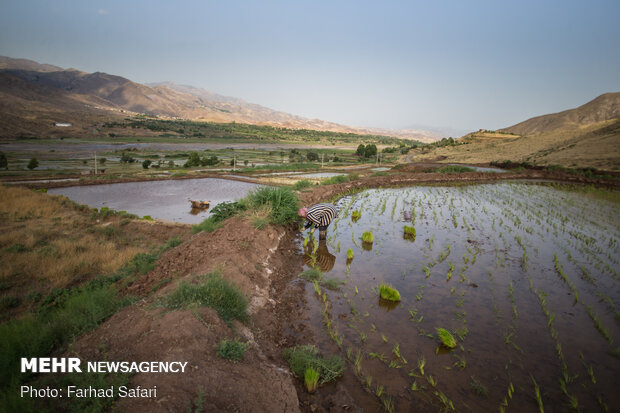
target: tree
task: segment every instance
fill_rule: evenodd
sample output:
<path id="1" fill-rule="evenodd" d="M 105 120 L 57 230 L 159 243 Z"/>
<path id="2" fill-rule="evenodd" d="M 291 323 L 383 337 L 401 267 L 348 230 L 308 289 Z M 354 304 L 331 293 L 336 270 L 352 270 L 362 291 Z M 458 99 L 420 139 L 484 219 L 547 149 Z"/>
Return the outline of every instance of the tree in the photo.
<path id="1" fill-rule="evenodd" d="M 107 159 L 108 158 L 103 157 L 102 158 L 98 158 L 100 159 L 98 160 L 101 165 L 104 165 L 106 163 Z"/>
<path id="2" fill-rule="evenodd" d="M 37 159 L 32 157 L 27 166 L 28 169 L 32 170 L 38 167 L 39 165 L 39 163 Z"/>
<path id="3" fill-rule="evenodd" d="M 361 157 L 363 157 L 365 156 L 365 152 L 366 148 L 364 145 L 365 144 L 360 144 L 357 149 L 356 152 L 357 155 Z"/>
<path id="4" fill-rule="evenodd" d="M 152 162 L 150 162 L 152 161 L 147 159 L 142 162 L 142 166 L 144 169 L 148 169 Z"/>
<path id="5" fill-rule="evenodd" d="M 8 161 L 6 156 L 4 152 L 0 152 L 0 168 L 8 169 Z"/>
<path id="6" fill-rule="evenodd" d="M 364 157 L 369 158 L 376 156 L 377 154 L 377 149 L 376 145 L 372 144 L 368 144 L 365 149 Z"/>
<path id="7" fill-rule="evenodd" d="M 198 152 L 191 152 L 188 161 L 183 165 L 186 167 L 193 167 L 200 166 L 201 162 Z"/>
<path id="8" fill-rule="evenodd" d="M 123 152 L 121 157 L 120 160 L 121 163 L 131 163 L 135 162 L 135 159 L 129 155 Z"/>
<path id="9" fill-rule="evenodd" d="M 309 151 L 306 155 L 308 161 L 318 161 L 319 158 L 318 153 Z"/>

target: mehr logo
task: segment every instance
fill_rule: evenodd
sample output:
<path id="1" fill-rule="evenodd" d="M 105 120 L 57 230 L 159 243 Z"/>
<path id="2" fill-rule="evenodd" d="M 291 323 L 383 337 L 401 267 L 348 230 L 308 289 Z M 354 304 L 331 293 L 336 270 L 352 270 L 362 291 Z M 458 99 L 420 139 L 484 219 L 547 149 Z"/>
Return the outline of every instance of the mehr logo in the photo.
<path id="1" fill-rule="evenodd" d="M 63 373 L 68 372 L 82 372 L 80 365 L 81 362 L 79 358 L 55 358 L 45 357 L 43 358 L 21 358 L 21 372 L 24 373 L 29 371 L 35 373 L 55 373 L 59 372 Z"/>

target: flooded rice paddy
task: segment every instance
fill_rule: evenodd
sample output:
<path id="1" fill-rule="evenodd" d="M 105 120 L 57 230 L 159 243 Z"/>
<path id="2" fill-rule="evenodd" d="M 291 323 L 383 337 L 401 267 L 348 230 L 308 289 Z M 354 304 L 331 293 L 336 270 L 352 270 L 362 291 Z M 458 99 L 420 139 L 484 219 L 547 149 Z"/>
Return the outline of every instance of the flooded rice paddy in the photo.
<path id="1" fill-rule="evenodd" d="M 208 178 L 196 179 L 172 180 L 79 186 L 49 189 L 48 193 L 66 196 L 75 202 L 95 208 L 107 207 L 119 211 L 124 211 L 135 214 L 141 217 L 147 215 L 153 218 L 182 223 L 197 224 L 208 217 L 210 209 L 223 202 L 227 202 L 243 198 L 251 190 L 258 186 L 255 184 L 224 179 Z M 210 208 L 205 210 L 192 209 L 189 200 L 210 200 Z"/>
<path id="2" fill-rule="evenodd" d="M 617 194 L 601 191 L 560 188 L 556 186 L 506 183 L 472 186 L 369 190 L 338 200 L 339 218 L 329 227 L 327 241 L 300 241 L 306 268 L 317 267 L 324 271 L 323 282 L 308 282 L 306 289 L 311 310 L 311 322 L 320 348 L 326 352 L 340 352 L 357 381 L 345 383 L 356 399 L 371 411 L 501 411 L 620 411 L 620 395 L 617 390 L 620 373 L 620 281 L 619 266 L 620 211 Z M 394 303 L 380 299 L 378 289 L 381 283 L 392 284 L 400 293 L 402 301 Z M 441 343 L 439 328 L 448 330 L 456 342 L 453 349 Z M 361 237 L 365 231 L 373 232 L 373 244 L 363 243 Z M 337 290 L 328 289 L 331 277 L 341 282 Z M 414 235 L 405 235 L 405 226 L 416 228 Z M 353 211 L 362 213 L 358 220 L 352 217 Z M 346 259 L 349 248 L 354 258 Z"/>

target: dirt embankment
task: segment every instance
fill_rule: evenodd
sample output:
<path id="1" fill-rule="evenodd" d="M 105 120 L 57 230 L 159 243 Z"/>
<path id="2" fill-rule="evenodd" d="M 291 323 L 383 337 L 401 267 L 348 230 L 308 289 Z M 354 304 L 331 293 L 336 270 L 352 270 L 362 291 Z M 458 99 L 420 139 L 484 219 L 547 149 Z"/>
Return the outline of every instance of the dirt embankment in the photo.
<path id="1" fill-rule="evenodd" d="M 96 330 L 79 339 L 71 350 L 83 360 L 146 361 L 188 361 L 186 373 L 172 374 L 138 373 L 131 378 L 131 385 L 146 388 L 157 386 L 157 398 L 120 398 L 117 407 L 120 411 L 153 412 L 184 411 L 200 392 L 204 393 L 204 411 L 261 411 L 294 412 L 300 409 L 293 379 L 281 355 L 282 348 L 290 345 L 283 330 L 287 325 L 295 329 L 296 319 L 303 318 L 301 301 L 303 284 L 289 285 L 290 278 L 302 270 L 294 247 L 294 233 L 281 228 L 254 229 L 250 223 L 237 216 L 227 221 L 225 226 L 211 233 L 198 233 L 182 244 L 166 252 L 160 259 L 156 268 L 132 286 L 129 292 L 146 298 L 135 305 L 125 308 L 106 321 Z M 223 277 L 236 284 L 250 300 L 251 322 L 246 325 L 234 323 L 232 328 L 224 323 L 213 309 L 199 308 L 191 310 L 169 311 L 157 306 L 160 297 L 174 290 L 180 281 L 192 282 L 216 269 Z M 242 362 L 235 363 L 216 356 L 216 346 L 220 340 L 235 338 L 251 343 Z M 173 280 L 153 294 L 147 295 L 167 279 Z"/>

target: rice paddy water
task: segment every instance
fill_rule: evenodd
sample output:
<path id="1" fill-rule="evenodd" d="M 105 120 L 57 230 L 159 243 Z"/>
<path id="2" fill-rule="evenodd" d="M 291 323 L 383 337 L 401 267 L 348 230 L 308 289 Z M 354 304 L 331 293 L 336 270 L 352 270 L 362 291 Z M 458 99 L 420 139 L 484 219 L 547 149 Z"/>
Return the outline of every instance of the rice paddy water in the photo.
<path id="1" fill-rule="evenodd" d="M 620 205 L 617 193 L 589 188 L 544 184 L 503 183 L 483 185 L 368 190 L 338 200 L 339 218 L 330 226 L 326 248 L 306 248 L 306 267 L 321 261 L 321 253 L 334 256 L 324 277 L 336 278 L 343 283 L 337 290 L 329 290 L 316 281 L 307 285 L 313 327 L 321 349 L 341 353 L 357 381 L 345 383 L 356 398 L 371 403 L 366 409 L 381 411 L 571 411 L 619 411 L 620 397 L 617 386 L 620 373 L 620 276 L 619 271 Z M 400 292 L 400 302 L 380 299 L 379 285 L 391 285 Z M 373 233 L 373 244 L 361 242 L 365 231 Z M 361 211 L 359 219 L 351 219 L 352 211 Z"/>

